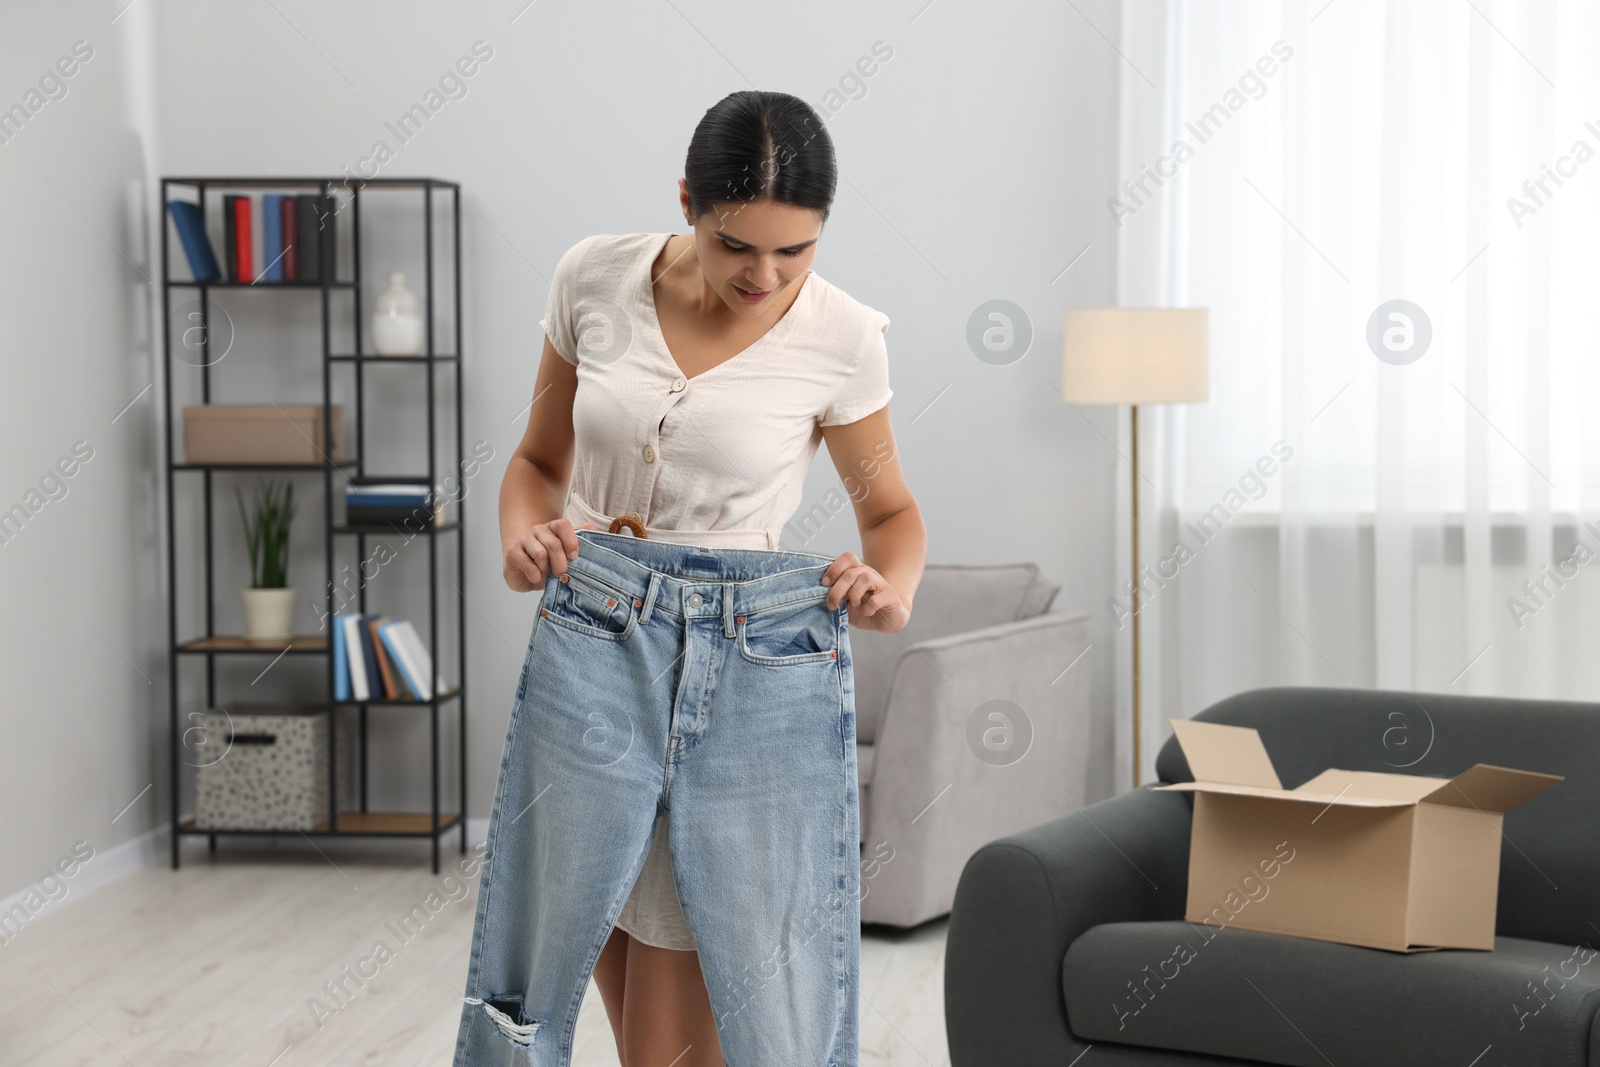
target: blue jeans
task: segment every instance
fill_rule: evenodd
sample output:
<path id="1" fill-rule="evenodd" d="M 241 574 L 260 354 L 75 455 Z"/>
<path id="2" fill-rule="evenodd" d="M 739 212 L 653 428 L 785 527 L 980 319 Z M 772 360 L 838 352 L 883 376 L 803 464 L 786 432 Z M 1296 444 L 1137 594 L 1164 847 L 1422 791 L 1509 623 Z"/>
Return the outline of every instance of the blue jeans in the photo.
<path id="1" fill-rule="evenodd" d="M 820 577 L 832 559 L 808 553 L 688 546 L 584 529 L 566 580 L 547 577 L 516 693 L 489 828 L 454 1067 L 524 1064 L 569 1067 L 578 1012 L 597 960 L 647 856 L 658 814 L 669 811 L 674 886 L 695 941 L 727 1067 L 858 1067 L 860 877 L 854 682 L 848 639 L 848 604 L 829 611 Z"/>

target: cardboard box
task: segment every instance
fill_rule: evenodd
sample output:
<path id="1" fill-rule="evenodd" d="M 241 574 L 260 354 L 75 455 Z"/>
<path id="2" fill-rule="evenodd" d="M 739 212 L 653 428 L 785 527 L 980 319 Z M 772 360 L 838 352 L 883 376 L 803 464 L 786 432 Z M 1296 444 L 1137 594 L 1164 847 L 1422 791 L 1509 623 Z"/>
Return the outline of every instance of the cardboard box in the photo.
<path id="1" fill-rule="evenodd" d="M 1443 948 L 1493 949 L 1500 863 L 1502 814 L 1555 786 L 1563 777 L 1478 763 L 1452 779 L 1329 769 L 1293 790 L 1284 790 L 1256 729 L 1187 720 L 1170 721 L 1196 781 L 1154 787 L 1159 790 L 1193 792 L 1194 800 L 1186 920 L 1406 952 Z"/>
<path id="2" fill-rule="evenodd" d="M 185 462 L 193 464 L 271 463 L 296 464 L 322 464 L 324 441 L 322 420 L 322 404 L 207 404 L 186 406 L 183 410 Z M 341 404 L 331 405 L 334 447 L 330 459 L 343 461 L 343 409 Z"/>

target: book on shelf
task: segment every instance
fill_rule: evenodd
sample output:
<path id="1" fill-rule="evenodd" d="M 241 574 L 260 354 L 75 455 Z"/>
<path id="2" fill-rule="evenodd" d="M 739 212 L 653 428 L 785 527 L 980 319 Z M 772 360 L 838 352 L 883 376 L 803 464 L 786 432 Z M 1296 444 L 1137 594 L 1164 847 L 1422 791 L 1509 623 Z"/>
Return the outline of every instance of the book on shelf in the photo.
<path id="1" fill-rule="evenodd" d="M 358 630 L 360 638 L 360 652 L 364 660 L 364 668 L 370 699 L 379 700 L 388 699 L 385 693 L 378 664 L 372 631 L 372 624 L 379 617 L 375 614 L 362 614 L 358 620 Z"/>
<path id="2" fill-rule="evenodd" d="M 238 261 L 236 281 L 251 283 L 255 282 L 252 202 L 249 196 L 234 197 L 233 208 L 235 216 L 236 242 Z"/>
<path id="3" fill-rule="evenodd" d="M 236 216 L 233 207 L 233 195 L 225 195 L 223 199 L 224 247 L 224 259 L 223 264 L 226 280 L 237 281 Z"/>
<path id="4" fill-rule="evenodd" d="M 334 677 L 335 700 L 340 702 L 349 701 L 351 697 L 351 675 L 345 660 L 345 652 L 346 632 L 343 613 L 334 616 L 332 631 L 332 662 L 331 667 Z"/>
<path id="5" fill-rule="evenodd" d="M 253 250 L 251 197 L 238 195 L 226 195 L 223 199 L 229 281 L 249 283 L 255 281 Z"/>
<path id="6" fill-rule="evenodd" d="M 394 620 L 384 615 L 351 611 L 337 614 L 334 621 L 333 664 L 336 700 L 343 701 L 429 700 L 431 696 L 432 660 L 412 623 L 407 620 Z"/>
<path id="7" fill-rule="evenodd" d="M 377 630 L 378 626 L 389 621 L 388 616 L 376 616 L 366 623 L 369 642 L 374 652 L 374 656 L 386 699 L 392 700 L 405 698 L 405 692 L 403 684 L 400 680 Z"/>
<path id="8" fill-rule="evenodd" d="M 418 529 L 445 523 L 445 500 L 423 483 L 369 483 L 348 487 L 345 492 L 346 524 L 354 526 L 362 525 L 404 527 Z"/>
<path id="9" fill-rule="evenodd" d="M 294 282 L 299 280 L 298 259 L 297 204 L 294 196 L 286 195 L 280 198 L 280 232 L 284 250 L 282 263 L 283 281 Z"/>
<path id="10" fill-rule="evenodd" d="M 180 200 L 168 201 L 167 206 L 195 281 L 209 281 L 219 279 L 221 272 L 212 245 L 206 233 L 203 216 L 197 204 Z"/>
<path id="11" fill-rule="evenodd" d="M 321 282 L 321 264 L 325 258 L 331 269 L 336 262 L 335 245 L 337 204 L 332 196 L 303 194 L 296 196 L 297 264 L 299 279 L 304 282 Z"/>
<path id="12" fill-rule="evenodd" d="M 344 635 L 341 650 L 341 663 L 335 665 L 336 678 L 338 669 L 347 670 L 350 683 L 350 700 L 367 701 L 370 697 L 365 667 L 365 658 L 361 651 L 361 640 L 360 613 L 351 612 L 338 615 L 336 621 L 343 627 Z"/>
<path id="13" fill-rule="evenodd" d="M 282 237 L 282 220 L 281 203 L 284 198 L 283 194 L 263 194 L 262 199 L 262 280 L 268 282 L 281 282 L 285 280 L 283 276 L 283 260 L 285 252 Z"/>

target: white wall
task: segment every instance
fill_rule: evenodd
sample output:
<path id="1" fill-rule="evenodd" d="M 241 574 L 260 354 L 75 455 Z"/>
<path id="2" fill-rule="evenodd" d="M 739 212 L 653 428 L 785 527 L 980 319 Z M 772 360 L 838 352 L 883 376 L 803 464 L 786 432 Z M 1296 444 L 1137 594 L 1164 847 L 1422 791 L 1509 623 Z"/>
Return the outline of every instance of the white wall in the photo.
<path id="1" fill-rule="evenodd" d="M 814 269 L 889 316 L 895 422 L 906 469 L 930 527 L 930 563 L 1035 560 L 1065 585 L 1056 607 L 1090 609 L 1095 616 L 1096 796 L 1110 791 L 1110 633 L 1116 469 L 1114 412 L 1068 409 L 1057 393 L 1061 309 L 1112 301 L 1114 231 L 1102 204 L 1114 181 L 1118 56 L 1084 18 L 1115 39 L 1116 3 L 842 3 L 777 8 L 721 3 L 598 5 L 544 2 L 222 5 L 191 0 L 139 0 L 152 24 L 155 130 L 161 174 L 344 174 L 382 139 L 397 151 L 380 175 L 438 175 L 465 187 L 466 442 L 488 441 L 498 457 L 468 500 L 471 814 L 487 816 L 533 602 L 502 584 L 494 496 L 533 382 L 548 275 L 560 252 L 587 233 L 684 230 L 675 195 L 688 139 L 705 109 L 736 88 L 781 88 L 822 107 L 827 93 L 881 39 L 894 53 L 828 121 L 842 167 L 838 198 Z M 0 857 L 0 897 L 93 828 L 92 818 L 153 780 L 157 787 L 118 823 L 117 835 L 140 833 L 168 820 L 161 615 L 153 528 L 157 427 L 148 397 L 113 428 L 104 423 L 149 377 L 128 315 L 137 276 L 35 176 L 43 171 L 103 230 L 120 241 L 120 187 L 107 170 L 138 171 L 137 146 L 127 142 L 110 46 L 25 136 L 35 144 L 0 147 L 0 183 L 38 211 L 5 217 L 6 281 L 0 299 L 17 302 L 0 327 L 13 350 L 1 489 L 13 497 L 78 437 L 106 443 L 65 502 L 51 505 L 0 562 L 10 605 L 1 655 L 13 698 L 0 770 L 4 799 L 48 798 Z M 314 306 L 238 305 L 240 340 L 228 372 L 281 396 L 304 390 L 315 368 Z M 994 297 L 1019 303 L 1033 319 L 1033 348 L 1012 367 L 988 366 L 967 348 L 967 317 Z M 390 718 L 373 803 L 424 805 L 427 791 L 402 784 L 425 769 L 426 719 L 409 733 Z M 400 146 L 387 127 L 479 40 L 494 54 L 409 143 Z M 54 15 L 53 23 L 4 36 L 5 69 L 31 71 L 90 30 Z M 46 573 L 152 678 L 150 687 L 40 580 Z M 858 545 L 856 530 L 838 521 L 804 549 L 832 555 Z M 321 577 L 315 538 L 296 544 L 296 583 L 313 589 Z M 807 501 L 838 484 L 830 464 L 818 458 Z M 311 674 L 285 672 L 282 684 L 310 698 L 321 692 Z M 219 518 L 219 553 L 230 554 L 233 518 Z M 226 581 L 218 605 L 236 612 Z"/>
<path id="2" fill-rule="evenodd" d="M 147 148 L 133 127 L 144 98 L 130 53 L 141 24 L 109 4 L 11 5 L 0 33 L 0 108 L 31 103 L 38 107 L 0 147 L 0 354 L 4 386 L 0 393 L 0 511 L 21 504 L 30 514 L 0 545 L 0 674 L 5 680 L 0 706 L 0 803 L 7 820 L 0 856 L 0 899 L 37 882 L 82 841 L 95 856 L 64 883 L 68 892 L 106 871 L 113 846 L 142 834 L 163 817 L 165 702 L 155 394 L 148 329 L 151 265 L 145 260 L 137 210 Z M 84 60 L 30 101 L 26 94 L 79 42 Z M 87 463 L 64 465 L 73 475 L 56 482 L 48 474 L 78 443 Z"/>

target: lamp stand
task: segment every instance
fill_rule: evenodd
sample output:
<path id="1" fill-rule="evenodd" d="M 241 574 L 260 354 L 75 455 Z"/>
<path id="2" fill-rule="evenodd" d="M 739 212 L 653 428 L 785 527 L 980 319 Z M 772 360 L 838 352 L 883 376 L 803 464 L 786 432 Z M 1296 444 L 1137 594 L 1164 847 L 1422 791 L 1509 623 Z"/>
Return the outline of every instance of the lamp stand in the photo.
<path id="1" fill-rule="evenodd" d="M 1131 501 L 1132 569 L 1133 578 L 1132 605 L 1133 632 L 1132 637 L 1132 749 L 1133 759 L 1132 782 L 1134 789 L 1140 785 L 1141 754 L 1141 670 L 1140 609 L 1141 601 L 1139 577 L 1140 571 L 1139 500 L 1139 450 L 1138 405 L 1133 403 L 1130 407 L 1131 419 L 1132 469 L 1130 488 Z"/>

